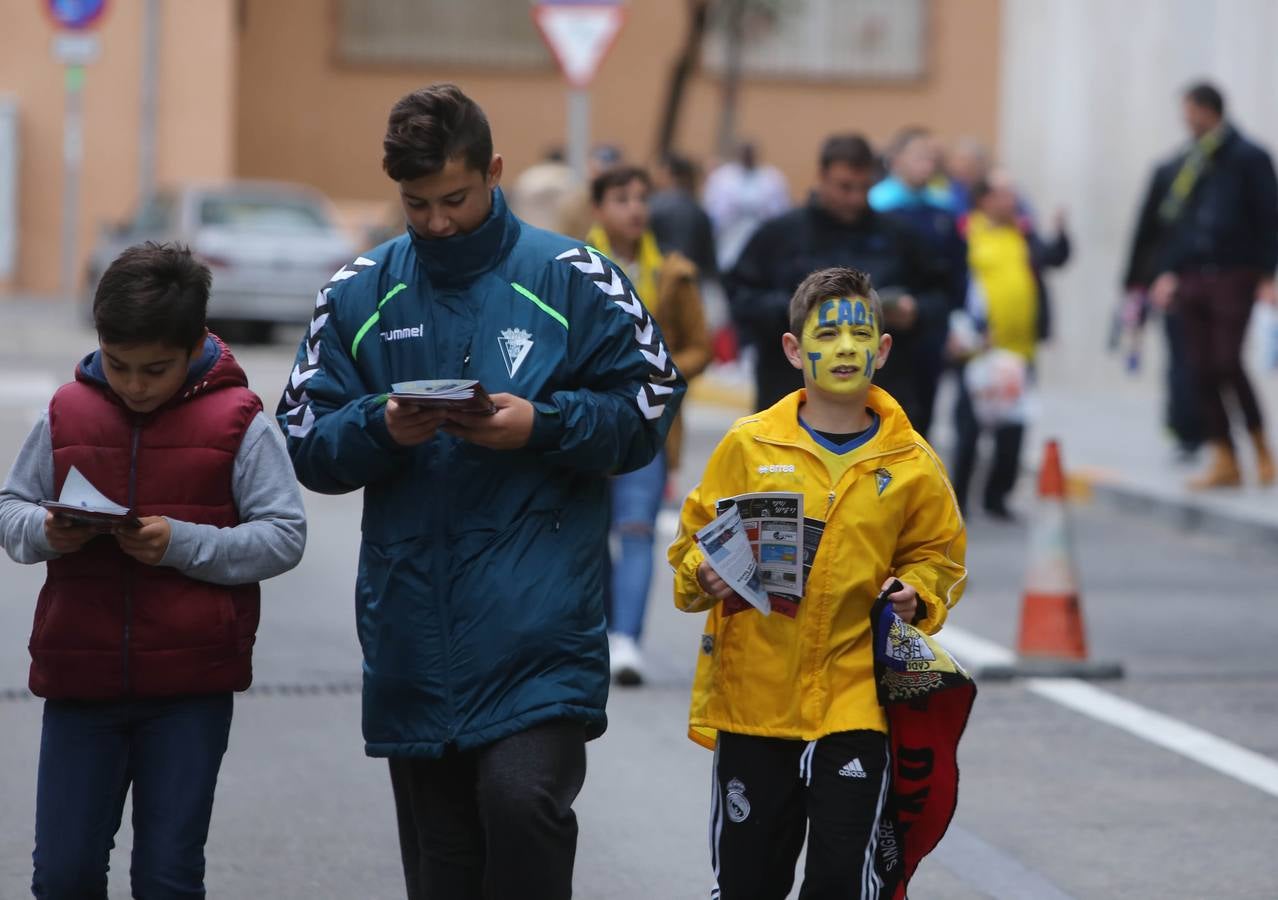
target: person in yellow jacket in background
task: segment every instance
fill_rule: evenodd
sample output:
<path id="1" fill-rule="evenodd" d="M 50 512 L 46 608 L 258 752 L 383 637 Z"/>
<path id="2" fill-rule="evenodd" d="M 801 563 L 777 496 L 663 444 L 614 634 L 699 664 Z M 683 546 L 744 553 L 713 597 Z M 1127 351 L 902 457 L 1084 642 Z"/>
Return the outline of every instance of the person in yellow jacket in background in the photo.
<path id="1" fill-rule="evenodd" d="M 586 240 L 623 269 L 660 328 L 677 370 L 690 382 L 711 362 L 713 352 L 706 326 L 695 265 L 678 253 L 662 254 L 649 227 L 650 177 L 644 169 L 632 166 L 618 166 L 600 173 L 590 183 L 595 223 Z M 644 671 L 639 645 L 652 576 L 655 525 L 670 471 L 679 467 L 683 428 L 679 418 L 674 419 L 663 451 L 643 468 L 612 479 L 612 525 L 620 552 L 613 562 L 608 609 L 611 676 L 622 685 L 634 686 L 643 683 Z"/>
<path id="2" fill-rule="evenodd" d="M 676 607 L 687 612 L 708 611 L 690 703 L 690 738 L 716 750 L 712 808 L 712 861 L 720 900 L 783 900 L 789 893 L 806 830 L 808 844 L 802 896 L 816 898 L 862 896 L 891 896 L 901 873 L 890 813 L 884 812 L 890 778 L 885 715 L 876 698 L 869 613 L 876 596 L 898 579 L 904 587 L 890 595 L 896 614 L 929 634 L 938 631 L 965 584 L 965 527 L 943 465 L 891 396 L 871 383 L 891 351 L 892 337 L 882 332 L 882 307 L 866 273 L 835 267 L 810 274 L 793 295 L 783 349 L 791 364 L 803 371 L 805 387 L 765 411 L 737 421 L 714 452 L 701 481 L 684 503 L 679 534 L 669 551 Z M 755 492 L 800 493 L 807 522 L 805 555 L 812 561 L 798 603 L 781 605 L 769 617 L 744 604 L 708 564 L 693 535 L 715 517 L 720 500 Z"/>

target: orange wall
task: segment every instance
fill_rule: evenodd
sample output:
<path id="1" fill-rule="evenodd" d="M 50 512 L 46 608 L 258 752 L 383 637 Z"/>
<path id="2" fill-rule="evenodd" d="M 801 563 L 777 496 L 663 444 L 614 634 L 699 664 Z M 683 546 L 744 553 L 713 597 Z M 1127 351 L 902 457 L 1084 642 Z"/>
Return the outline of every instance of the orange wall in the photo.
<path id="1" fill-rule="evenodd" d="M 484 107 L 493 125 L 496 143 L 513 175 L 536 160 L 547 146 L 562 145 L 566 126 L 563 84 L 554 68 L 510 73 L 468 69 L 350 66 L 335 60 L 336 4 L 302 0 L 246 0 L 245 28 L 241 33 L 236 168 L 241 175 L 284 178 L 310 183 L 341 199 L 391 198 L 390 184 L 380 170 L 380 140 L 389 108 L 400 95 L 432 81 L 455 80 Z M 928 76 L 903 87 L 748 80 L 741 95 L 739 134 L 757 141 L 765 158 L 785 170 L 797 195 L 803 193 L 811 178 L 819 142 L 828 131 L 857 129 L 883 140 L 905 124 L 926 124 L 945 138 L 969 133 L 995 144 L 997 115 L 1000 0 L 932 0 Z M 683 0 L 631 0 L 628 24 L 592 87 L 593 139 L 614 141 L 638 158 L 647 157 L 655 140 L 668 71 L 684 29 Z M 719 107 L 718 81 L 707 75 L 693 81 L 681 121 L 679 148 L 707 161 L 713 150 Z"/>
<path id="2" fill-rule="evenodd" d="M 57 291 L 60 276 L 63 167 L 64 70 L 49 53 L 55 27 L 44 13 L 42 2 L 5 3 L 5 20 L 0 32 L 0 91 L 18 97 L 20 145 L 19 251 L 15 279 L 4 288 L 37 294 Z M 234 137 L 234 0 L 164 0 L 162 10 L 160 83 L 157 100 L 156 174 L 161 182 L 188 177 L 225 177 L 232 173 Z M 118 220 L 134 209 L 137 192 L 143 16 L 142 0 L 118 0 L 110 5 L 99 26 L 101 58 L 87 67 L 83 93 L 84 147 L 79 220 L 79 252 L 83 261 L 102 222 Z"/>

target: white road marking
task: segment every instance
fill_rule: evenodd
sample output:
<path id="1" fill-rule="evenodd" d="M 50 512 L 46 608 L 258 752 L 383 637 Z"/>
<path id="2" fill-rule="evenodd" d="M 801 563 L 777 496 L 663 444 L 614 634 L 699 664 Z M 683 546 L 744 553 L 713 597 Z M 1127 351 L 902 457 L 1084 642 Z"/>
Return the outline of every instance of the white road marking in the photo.
<path id="1" fill-rule="evenodd" d="M 1128 732 L 1139 738 L 1176 753 L 1278 798 L 1278 761 L 1240 746 L 1201 729 L 1123 698 L 1078 679 L 1027 678 L 1023 681 L 1029 691 L 1098 721 Z M 1015 654 L 1002 646 L 953 626 L 947 626 L 938 635 L 940 641 L 962 663 L 969 662 L 975 665 L 1005 665 L 1015 661 Z"/>

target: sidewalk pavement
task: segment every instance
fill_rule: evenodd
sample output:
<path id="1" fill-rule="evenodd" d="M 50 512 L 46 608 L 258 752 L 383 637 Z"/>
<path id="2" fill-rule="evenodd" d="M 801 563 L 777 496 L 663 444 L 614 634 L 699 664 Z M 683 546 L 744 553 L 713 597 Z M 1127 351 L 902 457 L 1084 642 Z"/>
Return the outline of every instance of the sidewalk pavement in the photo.
<path id="1" fill-rule="evenodd" d="M 1257 483 L 1251 440 L 1239 427 L 1235 436 L 1245 484 L 1241 488 L 1193 491 L 1185 483 L 1201 469 L 1205 458 L 1188 463 L 1177 461 L 1173 441 L 1163 426 L 1164 393 L 1156 378 L 1119 378 L 1100 390 L 1081 391 L 1059 381 L 1040 390 L 1040 410 L 1026 443 L 1025 465 L 1035 472 L 1044 442 L 1051 437 L 1059 440 L 1070 485 L 1075 495 L 1091 495 L 1129 509 L 1159 516 L 1180 527 L 1278 545 L 1278 487 L 1263 488 Z M 1250 374 L 1263 403 L 1270 443 L 1278 441 L 1278 373 L 1251 368 Z"/>
<path id="2" fill-rule="evenodd" d="M 1173 441 L 1163 427 L 1164 390 L 1160 361 L 1155 360 L 1142 372 L 1131 377 L 1119 371 L 1116 362 L 1106 359 L 1103 371 L 1076 377 L 1059 364 L 1044 372 L 1037 398 L 1037 412 L 1026 439 L 1023 461 L 1028 473 L 1036 472 L 1045 440 L 1058 439 L 1072 497 L 1091 498 L 1130 510 L 1156 516 L 1186 529 L 1206 531 L 1221 536 L 1278 545 L 1278 487 L 1262 488 L 1256 483 L 1250 441 L 1244 433 L 1237 437 L 1244 487 L 1197 492 L 1184 487 L 1203 462 L 1177 462 Z M 689 397 L 699 404 L 734 410 L 743 415 L 751 410 L 749 378 L 738 370 L 715 368 L 693 384 Z M 1263 371 L 1251 364 L 1249 371 L 1264 405 L 1270 441 L 1278 445 L 1278 371 Z M 952 441 L 953 385 L 943 384 L 938 401 L 932 442 L 948 463 Z M 1021 491 L 1033 491 L 1032 477 L 1022 481 Z"/>

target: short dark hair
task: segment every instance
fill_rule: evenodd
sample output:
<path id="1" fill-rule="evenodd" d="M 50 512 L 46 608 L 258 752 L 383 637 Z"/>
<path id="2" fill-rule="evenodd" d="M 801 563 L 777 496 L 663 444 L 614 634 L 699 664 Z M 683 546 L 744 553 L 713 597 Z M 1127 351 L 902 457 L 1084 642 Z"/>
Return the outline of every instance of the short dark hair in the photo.
<path id="1" fill-rule="evenodd" d="M 669 174 L 673 182 L 681 189 L 690 193 L 695 193 L 699 173 L 697 165 L 690 158 L 675 152 L 668 152 L 662 158 L 662 164 Z"/>
<path id="2" fill-rule="evenodd" d="M 194 347 L 205 332 L 207 307 L 212 279 L 210 270 L 193 255 L 188 247 L 174 243 L 148 242 L 125 249 L 107 268 L 96 287 L 93 304 L 94 323 L 100 340 L 105 343 L 124 345 L 155 343 L 188 350 Z"/>
<path id="3" fill-rule="evenodd" d="M 591 183 L 591 196 L 595 207 L 601 204 L 608 190 L 629 185 L 633 181 L 638 180 L 642 182 L 646 188 L 651 189 L 652 183 L 648 172 L 642 167 L 630 165 L 620 165 L 606 170 L 595 177 Z"/>
<path id="4" fill-rule="evenodd" d="M 1211 83 L 1203 81 L 1194 84 L 1187 88 L 1184 94 L 1184 99 L 1201 108 L 1213 111 L 1217 116 L 1224 117 L 1225 103 L 1222 93 Z"/>
<path id="5" fill-rule="evenodd" d="M 880 332 L 884 331 L 882 302 L 874 288 L 869 274 L 859 269 L 835 267 L 816 271 L 808 275 L 798 287 L 791 299 L 789 308 L 790 330 L 793 335 L 801 335 L 804 324 L 813 309 L 825 300 L 842 297 L 865 297 L 870 303 Z"/>
<path id="6" fill-rule="evenodd" d="M 969 189 L 969 202 L 972 207 L 979 205 L 993 190 L 992 182 L 988 176 L 982 176 L 975 181 Z"/>
<path id="7" fill-rule="evenodd" d="M 843 163 L 854 169 L 861 170 L 871 168 L 877 168 L 878 162 L 871 145 L 864 137 L 858 134 L 839 134 L 827 137 L 822 146 L 820 154 L 820 168 L 823 172 L 836 163 Z"/>
<path id="8" fill-rule="evenodd" d="M 486 173 L 493 157 L 493 142 L 488 121 L 482 109 L 454 84 L 440 83 L 415 91 L 401 98 L 391 110 L 383 143 L 383 169 L 391 179 L 400 182 L 436 174 L 451 160 L 462 159 L 468 168 Z"/>

